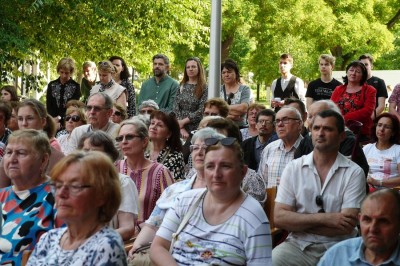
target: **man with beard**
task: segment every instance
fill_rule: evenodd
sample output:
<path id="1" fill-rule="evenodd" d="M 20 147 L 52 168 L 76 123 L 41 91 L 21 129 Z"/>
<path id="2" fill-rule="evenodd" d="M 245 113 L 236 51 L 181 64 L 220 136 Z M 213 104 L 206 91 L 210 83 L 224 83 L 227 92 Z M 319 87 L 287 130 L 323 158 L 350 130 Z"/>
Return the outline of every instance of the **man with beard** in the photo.
<path id="1" fill-rule="evenodd" d="M 258 132 L 258 135 L 245 140 L 242 144 L 242 148 L 244 153 L 244 158 L 246 165 L 253 170 L 257 171 L 263 149 L 270 143 L 278 139 L 278 137 L 274 130 L 275 112 L 270 109 L 266 109 L 259 112 L 256 117 L 256 128 Z"/>
<path id="2" fill-rule="evenodd" d="M 180 87 L 177 81 L 173 79 L 167 74 L 169 70 L 169 59 L 166 55 L 162 54 L 158 54 L 153 57 L 153 70 L 154 76 L 143 83 L 140 92 L 138 101 L 138 105 L 141 105 L 142 102 L 150 99 L 155 101 L 158 105 L 161 111 L 166 112 L 172 111 L 174 101 L 177 90 Z"/>
<path id="3" fill-rule="evenodd" d="M 357 265 L 361 266 L 366 265 L 400 265 L 400 240 L 399 236 L 400 230 L 400 195 L 396 190 L 388 189 L 383 189 L 368 195 L 362 204 L 359 216 L 359 220 L 361 232 L 361 237 L 354 238 L 343 241 L 337 244 L 328 250 L 319 262 L 318 266 L 341 265 Z"/>
<path id="4" fill-rule="evenodd" d="M 283 171 L 275 202 L 274 219 L 276 227 L 284 229 L 290 232 L 288 238 L 273 250 L 272 258 L 274 266 L 289 265 L 316 265 L 327 249 L 338 242 L 356 236 L 357 217 L 361 203 L 365 196 L 365 176 L 362 169 L 356 164 L 338 152 L 341 141 L 345 138 L 344 127 L 344 120 L 341 114 L 332 110 L 325 110 L 316 115 L 311 129 L 314 148 L 313 152 L 289 163 Z"/>

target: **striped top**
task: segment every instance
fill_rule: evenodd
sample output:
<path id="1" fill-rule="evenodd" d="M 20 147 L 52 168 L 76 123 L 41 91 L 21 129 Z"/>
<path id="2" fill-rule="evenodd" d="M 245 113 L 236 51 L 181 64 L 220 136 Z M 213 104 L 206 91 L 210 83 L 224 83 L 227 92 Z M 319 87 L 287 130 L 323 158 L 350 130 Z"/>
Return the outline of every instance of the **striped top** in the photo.
<path id="1" fill-rule="evenodd" d="M 203 207 L 204 197 L 175 242 L 172 255 L 179 265 L 190 265 L 202 263 L 209 265 L 271 265 L 271 255 L 272 249 L 270 229 L 268 219 L 261 206 L 254 198 L 247 196 L 237 211 L 224 223 L 217 225 L 211 225 L 207 223 L 203 215 Z M 168 210 L 160 228 L 157 232 L 157 236 L 161 237 L 171 242 L 172 233 L 176 232 L 184 216 L 195 202 L 198 197 L 202 196 L 204 189 L 194 189 L 183 193 L 175 200 L 175 206 Z"/>
<path id="2" fill-rule="evenodd" d="M 130 176 L 136 185 L 139 195 L 139 211 L 137 223 L 138 225 L 142 223 L 149 218 L 150 215 L 155 206 L 158 199 L 161 195 L 165 188 L 174 183 L 173 175 L 171 173 L 164 165 L 154 162 L 144 168 L 137 171 L 133 171 L 128 167 L 126 159 L 124 159 L 116 163 L 120 173 Z"/>

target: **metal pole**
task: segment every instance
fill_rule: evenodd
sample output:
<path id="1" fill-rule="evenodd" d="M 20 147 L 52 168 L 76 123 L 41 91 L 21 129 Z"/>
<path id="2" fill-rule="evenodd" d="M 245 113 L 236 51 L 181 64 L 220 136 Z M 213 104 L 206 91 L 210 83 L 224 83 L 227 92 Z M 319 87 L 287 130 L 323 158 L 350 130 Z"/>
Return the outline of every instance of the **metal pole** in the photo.
<path id="1" fill-rule="evenodd" d="M 221 31 L 222 27 L 221 20 L 222 14 L 221 9 L 221 0 L 212 0 L 211 13 L 210 48 L 210 62 L 209 73 L 208 94 L 208 98 L 219 97 L 220 91 L 221 72 L 220 68 L 221 62 Z"/>

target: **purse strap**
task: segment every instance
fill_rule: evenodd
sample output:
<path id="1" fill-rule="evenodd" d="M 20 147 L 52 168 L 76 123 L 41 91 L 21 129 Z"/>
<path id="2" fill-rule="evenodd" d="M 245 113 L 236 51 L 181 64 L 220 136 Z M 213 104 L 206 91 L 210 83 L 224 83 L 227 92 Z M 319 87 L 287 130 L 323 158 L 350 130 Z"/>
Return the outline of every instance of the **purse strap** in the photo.
<path id="1" fill-rule="evenodd" d="M 195 202 L 190 208 L 183 218 L 176 232 L 172 234 L 172 238 L 169 252 L 172 254 L 174 244 L 179 234 L 183 229 L 186 225 L 192 215 L 199 205 L 203 197 L 207 191 L 207 189 L 205 189 L 205 190 L 199 197 Z"/>

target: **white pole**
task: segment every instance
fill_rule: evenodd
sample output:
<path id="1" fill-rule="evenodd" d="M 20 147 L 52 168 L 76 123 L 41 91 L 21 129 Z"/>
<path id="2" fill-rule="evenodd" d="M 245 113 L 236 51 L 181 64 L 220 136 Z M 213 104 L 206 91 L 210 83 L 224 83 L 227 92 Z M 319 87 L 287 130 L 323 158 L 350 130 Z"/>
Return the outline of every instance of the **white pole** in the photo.
<path id="1" fill-rule="evenodd" d="M 221 31 L 222 27 L 221 20 L 222 15 L 221 10 L 221 0 L 212 0 L 211 13 L 210 50 L 210 62 L 209 73 L 208 94 L 208 98 L 219 97 L 221 76 L 221 72 L 220 68 L 221 62 Z"/>

